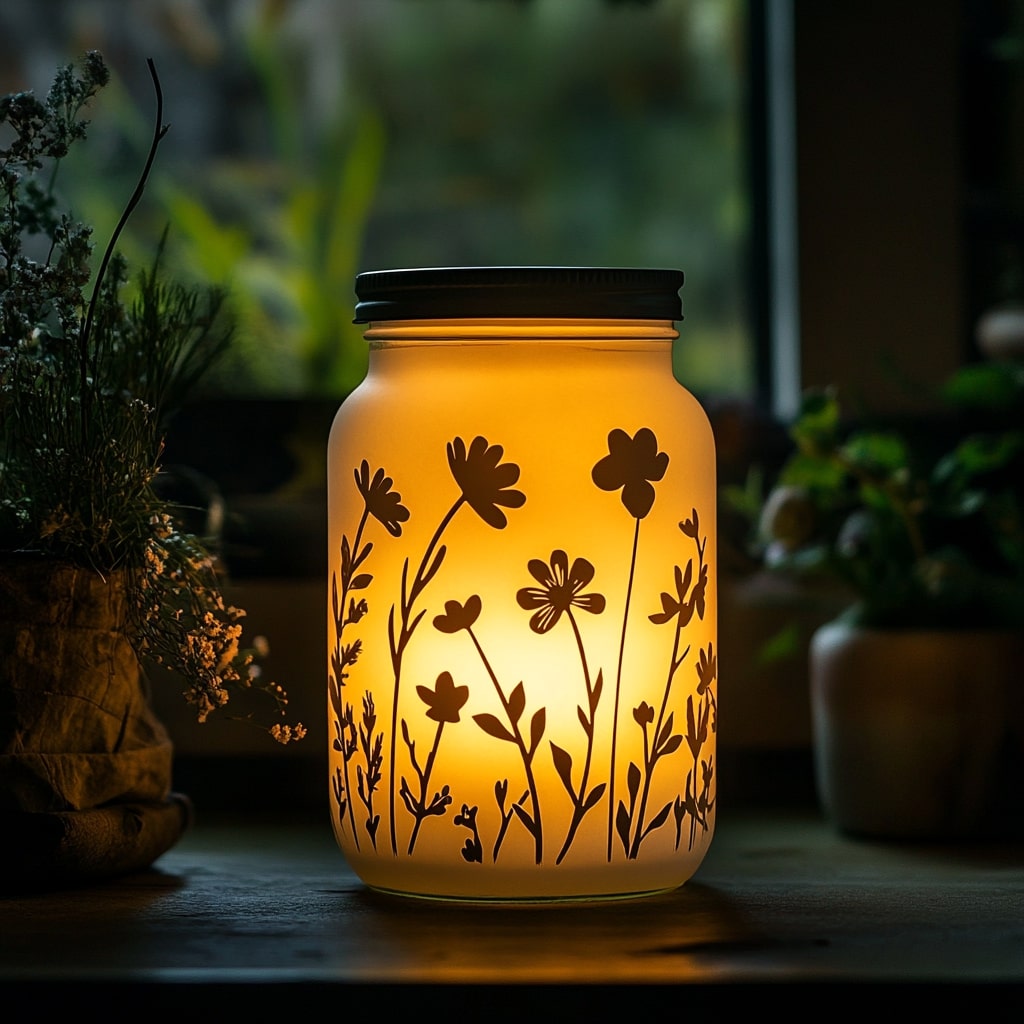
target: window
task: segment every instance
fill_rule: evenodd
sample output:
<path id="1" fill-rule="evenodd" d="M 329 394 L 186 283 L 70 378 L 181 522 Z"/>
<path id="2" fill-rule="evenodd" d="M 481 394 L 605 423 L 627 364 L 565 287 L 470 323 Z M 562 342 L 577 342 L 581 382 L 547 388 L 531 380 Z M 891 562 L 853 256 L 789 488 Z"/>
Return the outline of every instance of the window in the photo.
<path id="1" fill-rule="evenodd" d="M 144 58 L 153 56 L 163 86 L 166 121 L 170 123 L 147 194 L 124 241 L 129 257 L 143 260 L 163 222 L 173 225 L 167 270 L 228 282 L 241 315 L 237 344 L 215 385 L 230 394 L 340 396 L 362 378 L 366 350 L 351 317 L 353 276 L 360 270 L 394 266 L 508 264 L 675 266 L 687 272 L 676 375 L 698 394 L 751 397 L 758 384 L 748 270 L 752 233 L 748 182 L 748 10 L 743 0 L 299 0 L 287 3 L 161 1 L 128 7 L 114 0 L 89 3 L 7 4 L 0 13 L 0 50 L 8 88 L 46 89 L 54 68 L 92 47 L 103 52 L 118 78 L 93 108 L 90 142 L 62 174 L 62 184 L 102 239 L 113 223 L 144 159 L 154 101 Z"/>

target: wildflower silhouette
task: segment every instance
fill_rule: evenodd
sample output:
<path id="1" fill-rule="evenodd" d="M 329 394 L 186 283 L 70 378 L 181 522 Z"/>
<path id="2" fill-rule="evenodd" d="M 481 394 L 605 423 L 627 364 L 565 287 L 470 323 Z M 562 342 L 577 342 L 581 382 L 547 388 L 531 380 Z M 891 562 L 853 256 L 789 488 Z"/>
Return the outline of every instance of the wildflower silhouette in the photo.
<path id="1" fill-rule="evenodd" d="M 450 673 L 445 671 L 438 676 L 434 690 L 421 686 L 417 686 L 417 693 L 428 707 L 426 716 L 442 725 L 446 723 L 457 723 L 460 719 L 460 711 L 467 701 L 469 693 L 469 686 L 456 686 Z"/>
<path id="2" fill-rule="evenodd" d="M 367 691 L 362 700 L 362 719 L 359 729 L 359 744 L 363 754 L 365 763 L 365 771 L 362 765 L 357 765 L 357 790 L 367 814 L 365 825 L 375 850 L 376 848 L 376 835 L 380 819 L 379 813 L 374 813 L 373 796 L 381 780 L 382 753 L 383 735 L 375 730 L 377 715 L 371 691 Z"/>
<path id="3" fill-rule="evenodd" d="M 401 495 L 391 489 L 393 481 L 382 468 L 377 470 L 371 480 L 368 462 L 364 459 L 355 475 L 357 486 L 364 499 L 366 511 L 380 522 L 393 537 L 400 537 L 402 530 L 402 524 L 410 518 L 410 511 L 401 504 Z"/>
<path id="4" fill-rule="evenodd" d="M 494 738 L 514 744 L 518 749 L 523 762 L 532 811 L 525 810 L 522 799 L 512 805 L 512 811 L 522 822 L 535 842 L 535 863 L 541 864 L 543 852 L 542 823 L 538 791 L 533 770 L 533 759 L 544 733 L 547 711 L 542 707 L 531 716 L 528 742 L 520 727 L 526 699 L 522 682 L 518 683 L 507 697 L 472 628 L 481 612 L 482 603 L 478 595 L 472 595 L 464 604 L 449 600 L 445 605 L 445 613 L 434 617 L 434 626 L 441 632 L 451 634 L 465 630 L 472 641 L 497 694 L 508 721 L 508 727 L 494 715 L 487 713 L 476 714 L 472 718 L 483 731 Z M 503 817 L 502 831 L 495 849 L 495 858 L 509 820 L 502 807 L 507 788 L 507 781 L 502 792 L 496 788 Z"/>
<path id="5" fill-rule="evenodd" d="M 717 730 L 717 706 L 711 685 L 717 677 L 718 661 L 711 642 L 706 649 L 699 651 L 696 669 L 698 679 L 696 695 L 703 699 L 699 709 L 695 709 L 692 695 L 687 699 L 687 731 L 686 740 L 694 763 L 687 775 L 685 795 L 680 808 L 677 800 L 676 815 L 676 847 L 681 839 L 681 820 L 688 812 L 690 819 L 689 849 L 693 848 L 698 824 L 706 832 L 708 828 L 708 815 L 715 805 L 711 790 L 714 778 L 714 761 L 712 756 L 706 760 L 700 759 L 700 752 L 710 733 Z M 700 776 L 700 788 L 698 791 L 698 772 Z"/>
<path id="6" fill-rule="evenodd" d="M 456 438 L 447 445 L 447 458 L 452 475 L 462 491 L 462 498 L 487 524 L 499 529 L 507 526 L 507 517 L 500 507 L 519 508 L 525 503 L 526 495 L 510 486 L 518 481 L 520 470 L 514 463 L 500 463 L 504 448 L 499 445 L 489 446 L 485 438 L 478 436 L 472 441 L 468 451 L 462 438 Z"/>
<path id="7" fill-rule="evenodd" d="M 616 828 L 628 857 L 635 860 L 645 837 L 665 823 L 672 808 L 672 801 L 667 802 L 649 822 L 645 821 L 655 767 L 660 759 L 673 753 L 681 746 L 684 736 L 674 732 L 674 714 L 668 711 L 670 693 L 676 673 L 689 654 L 689 645 L 679 654 L 683 633 L 695 614 L 702 620 L 705 611 L 708 571 L 705 559 L 707 539 L 700 540 L 698 514 L 694 508 L 691 519 L 679 524 L 681 531 L 695 542 L 697 554 L 697 566 L 695 571 L 693 558 L 688 559 L 686 568 L 674 567 L 675 596 L 665 592 L 660 595 L 662 610 L 647 617 L 656 625 L 675 621 L 673 645 L 664 693 L 656 718 L 654 709 L 645 702 L 633 710 L 634 719 L 643 731 L 643 766 L 630 763 L 627 779 L 629 807 L 620 802 L 616 814 Z M 717 658 L 713 672 L 709 670 L 710 646 L 708 654 L 701 653 L 698 665 L 699 685 L 703 685 L 702 695 L 708 689 L 717 669 Z M 688 699 L 688 723 L 691 736 L 702 736 L 700 723 L 695 724 L 691 695 Z M 706 738 L 705 732 L 699 742 L 698 750 Z M 677 816 L 677 833 L 681 823 Z"/>
<path id="8" fill-rule="evenodd" d="M 635 520 L 633 543 L 618 657 L 612 723 L 609 780 L 609 799 L 607 829 L 607 859 L 611 861 L 615 811 L 614 795 L 619 707 L 625 640 L 630 608 L 638 548 L 640 523 L 651 511 L 655 498 L 653 483 L 663 479 L 669 463 L 669 455 L 659 451 L 656 436 L 650 428 L 642 427 L 631 437 L 623 429 L 613 429 L 608 436 L 608 454 L 599 460 L 592 469 L 592 481 L 601 489 L 607 491 L 621 490 L 621 499 L 626 510 Z"/>
<path id="9" fill-rule="evenodd" d="M 668 454 L 658 451 L 656 436 L 649 428 L 641 428 L 632 438 L 622 429 L 613 429 L 608 436 L 609 453 L 593 467 L 592 479 L 599 488 L 608 491 L 622 490 L 621 499 L 629 514 L 637 519 L 645 518 L 653 506 L 655 491 L 651 481 L 658 482 L 664 477 L 669 461 Z"/>
<path id="10" fill-rule="evenodd" d="M 393 855 L 398 853 L 395 809 L 396 783 L 396 744 L 399 700 L 405 651 L 424 613 L 415 609 L 416 603 L 425 588 L 438 572 L 446 556 L 446 547 L 440 543 L 445 530 L 463 506 L 467 505 L 487 524 L 497 529 L 505 528 L 508 520 L 502 508 L 520 508 L 526 501 L 526 495 L 511 486 L 519 480 L 520 468 L 514 463 L 501 461 L 504 453 L 502 445 L 490 445 L 484 437 L 476 436 L 468 446 L 461 437 L 456 437 L 446 446 L 449 469 L 460 490 L 459 496 L 445 513 L 430 540 L 415 573 L 410 581 L 410 562 L 406 559 L 402 571 L 399 604 L 392 606 L 388 621 L 388 635 L 394 682 L 389 759 L 390 792 L 389 796 L 390 840 Z"/>
<path id="11" fill-rule="evenodd" d="M 541 586 L 522 588 L 517 593 L 517 602 L 526 610 L 539 609 L 530 620 L 530 628 L 541 635 L 554 627 L 563 613 L 569 613 L 571 619 L 571 608 L 576 607 L 592 613 L 601 613 L 605 606 L 605 598 L 599 593 L 580 595 L 581 590 L 591 582 L 595 574 L 594 566 L 586 559 L 578 558 L 574 560 L 570 570 L 567 553 L 561 550 L 552 551 L 550 565 L 539 559 L 531 559 L 528 564 L 528 570 Z"/>
<path id="12" fill-rule="evenodd" d="M 478 618 L 482 608 L 481 600 L 478 595 L 473 595 L 463 604 L 457 601 L 451 600 L 445 602 L 445 613 L 435 617 L 433 621 L 434 626 L 442 633 L 453 634 L 461 630 L 471 628 Z"/>
<path id="13" fill-rule="evenodd" d="M 418 796 L 413 794 L 404 775 L 401 784 L 401 795 L 407 808 L 415 820 L 407 852 L 413 854 L 421 824 L 426 817 L 442 815 L 452 801 L 447 784 L 427 802 L 430 779 L 445 723 L 459 723 L 461 710 L 469 696 L 469 686 L 456 686 L 450 672 L 444 671 L 437 678 L 434 689 L 417 685 L 417 694 L 427 706 L 426 716 L 437 723 L 433 745 L 421 770 L 415 754 L 415 741 L 411 740 L 407 724 L 403 718 L 402 725 L 403 737 L 409 749 L 411 763 L 417 775 L 421 790 Z"/>
<path id="14" fill-rule="evenodd" d="M 365 459 L 353 474 L 357 488 L 363 499 L 363 509 L 352 543 L 344 534 L 341 541 L 340 590 L 338 573 L 332 577 L 332 615 L 335 637 L 328 683 L 331 706 L 334 713 L 334 749 L 341 753 L 343 768 L 338 770 L 333 780 L 333 788 L 342 827 L 347 813 L 355 844 L 359 849 L 359 838 L 356 830 L 350 783 L 350 763 L 357 749 L 353 705 L 344 700 L 342 692 L 350 672 L 361 652 L 361 639 L 343 643 L 343 634 L 348 627 L 359 622 L 368 611 L 367 600 L 351 596 L 354 591 L 365 590 L 372 581 L 372 574 L 358 571 L 371 553 L 373 543 L 363 543 L 363 532 L 371 516 L 381 523 L 394 538 L 401 535 L 403 523 L 410 519 L 410 512 L 401 502 L 401 495 L 391 489 L 392 481 L 381 467 L 371 476 L 369 464 Z M 361 794 L 368 811 L 366 826 L 374 845 L 376 825 L 372 807 L 372 792 L 375 785 L 370 783 L 376 772 L 369 762 L 373 759 L 372 746 L 364 742 L 364 752 L 367 756 L 366 773 L 360 777 Z"/>
<path id="15" fill-rule="evenodd" d="M 570 565 L 567 553 L 560 549 L 552 552 L 549 564 L 537 559 L 528 561 L 528 571 L 541 586 L 521 588 L 517 593 L 517 602 L 526 610 L 538 609 L 530 620 L 530 628 L 540 635 L 550 631 L 564 614 L 572 627 L 582 665 L 588 707 L 578 706 L 578 717 L 586 737 L 586 754 L 578 791 L 572 780 L 572 757 L 566 750 L 550 741 L 554 766 L 573 804 L 573 812 L 565 839 L 556 861 L 561 863 L 569 849 L 585 814 L 597 804 L 607 787 L 604 782 L 588 791 L 594 739 L 596 711 L 603 686 L 603 675 L 599 672 L 596 681 L 592 683 L 581 635 L 572 608 L 577 608 L 596 614 L 603 612 L 606 603 L 604 596 L 598 593 L 584 594 L 579 593 L 592 582 L 595 572 L 594 567 L 587 559 L 577 558 Z"/>

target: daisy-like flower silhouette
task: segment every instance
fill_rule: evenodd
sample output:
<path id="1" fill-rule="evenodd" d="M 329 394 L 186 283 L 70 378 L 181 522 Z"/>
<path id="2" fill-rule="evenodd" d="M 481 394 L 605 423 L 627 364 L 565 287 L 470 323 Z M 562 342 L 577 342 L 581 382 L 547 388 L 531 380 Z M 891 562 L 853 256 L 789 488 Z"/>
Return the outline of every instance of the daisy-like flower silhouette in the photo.
<path id="1" fill-rule="evenodd" d="M 417 693 L 423 702 L 428 706 L 427 717 L 440 723 L 456 723 L 460 721 L 460 711 L 467 701 L 469 694 L 469 686 L 456 686 L 450 673 L 445 671 L 438 676 L 433 690 L 425 686 L 417 686 Z"/>
<path id="2" fill-rule="evenodd" d="M 475 623 L 481 611 L 482 604 L 479 595 L 471 595 L 464 604 L 457 601 L 451 600 L 445 602 L 445 613 L 435 616 L 433 623 L 436 629 L 443 633 L 452 634 L 464 629 L 470 629 Z"/>
<path id="3" fill-rule="evenodd" d="M 632 438 L 622 429 L 613 429 L 608 436 L 609 454 L 598 461 L 592 469 L 592 479 L 599 488 L 608 491 L 622 490 L 622 501 L 628 512 L 637 520 L 646 517 L 653 505 L 655 493 L 652 483 L 662 480 L 670 460 L 667 453 L 659 452 L 656 437 L 649 428 L 643 427 Z"/>
<path id="4" fill-rule="evenodd" d="M 517 601 L 522 608 L 528 610 L 538 609 L 530 620 L 530 627 L 539 634 L 546 633 L 558 622 L 559 618 L 573 606 L 595 614 L 603 611 L 605 607 L 605 597 L 598 593 L 584 594 L 579 593 L 593 580 L 595 568 L 587 559 L 576 558 L 570 567 L 566 551 L 554 550 L 551 556 L 550 565 L 539 559 L 531 559 L 528 564 L 528 570 L 541 587 L 524 587 L 517 592 Z"/>
<path id="5" fill-rule="evenodd" d="M 354 472 L 357 488 L 363 497 L 369 513 L 381 523 L 391 535 L 397 537 L 401 535 L 402 529 L 401 524 L 410 518 L 410 511 L 401 504 L 401 495 L 392 489 L 393 480 L 385 474 L 383 468 L 377 470 L 371 479 L 368 462 L 363 460 L 358 470 Z"/>
<path id="6" fill-rule="evenodd" d="M 504 448 L 500 445 L 489 445 L 484 437 L 476 436 L 468 448 L 462 438 L 456 438 L 447 444 L 447 456 L 450 469 L 465 501 L 490 526 L 500 529 L 507 525 L 507 518 L 501 507 L 519 508 L 526 502 L 526 495 L 512 487 L 520 477 L 520 467 L 513 462 L 501 463 Z"/>

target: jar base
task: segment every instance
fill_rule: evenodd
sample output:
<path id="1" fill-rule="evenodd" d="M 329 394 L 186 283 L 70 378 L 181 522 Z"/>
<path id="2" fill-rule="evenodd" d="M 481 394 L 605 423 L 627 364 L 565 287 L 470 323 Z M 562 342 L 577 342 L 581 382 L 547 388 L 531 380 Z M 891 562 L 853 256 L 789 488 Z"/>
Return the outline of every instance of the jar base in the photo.
<path id="1" fill-rule="evenodd" d="M 634 892 L 528 896 L 432 894 L 391 889 L 374 885 L 366 885 L 371 892 L 390 898 L 467 905 L 506 906 L 538 906 L 545 905 L 618 902 L 640 900 L 668 894 L 677 890 L 685 883 Z"/>

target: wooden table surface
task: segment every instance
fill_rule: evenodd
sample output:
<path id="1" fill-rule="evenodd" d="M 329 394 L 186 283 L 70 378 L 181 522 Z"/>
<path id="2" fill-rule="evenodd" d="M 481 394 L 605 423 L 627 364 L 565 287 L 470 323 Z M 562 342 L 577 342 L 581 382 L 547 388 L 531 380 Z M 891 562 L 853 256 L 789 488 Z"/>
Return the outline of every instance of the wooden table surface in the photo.
<path id="1" fill-rule="evenodd" d="M 879 987 L 914 986 L 916 998 L 949 1008 L 957 1000 L 974 1009 L 990 998 L 1024 1009 L 1024 846 L 1013 842 L 974 847 L 872 843 L 841 837 L 813 811 L 753 809 L 721 814 L 711 850 L 695 877 L 673 894 L 621 902 L 489 907 L 385 897 L 369 891 L 348 871 L 325 819 L 261 824 L 250 819 L 197 820 L 185 837 L 148 872 L 86 889 L 0 897 L 0 991 L 41 1011 L 70 1010 L 93 998 L 142 999 L 146 1006 L 199 1012 L 218 1003 L 238 1011 L 301 1012 L 300 1003 L 328 994 L 334 1015 L 434 1006 L 484 1020 L 521 1019 L 525 1013 L 558 1019 L 593 1008 L 601 1019 L 645 1011 L 655 994 L 683 1012 L 698 1006 L 727 1007 L 756 995 L 784 1007 L 818 1004 L 825 984 L 843 996 L 820 1007 L 827 1012 L 857 1003 L 882 1009 Z"/>

